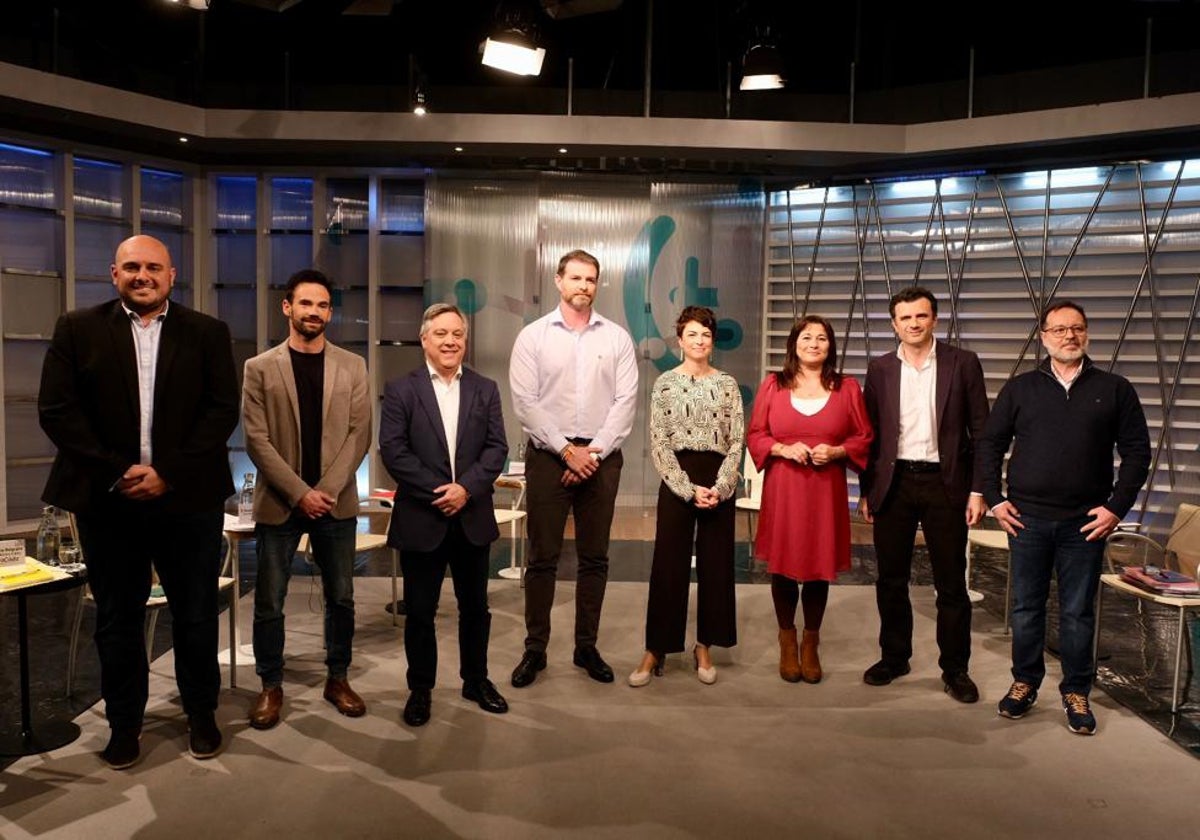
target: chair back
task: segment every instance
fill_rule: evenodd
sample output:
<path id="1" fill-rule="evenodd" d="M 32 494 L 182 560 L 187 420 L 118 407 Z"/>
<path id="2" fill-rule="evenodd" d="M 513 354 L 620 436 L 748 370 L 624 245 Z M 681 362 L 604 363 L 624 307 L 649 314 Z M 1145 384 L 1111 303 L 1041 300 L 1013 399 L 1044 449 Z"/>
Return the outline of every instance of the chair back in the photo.
<path id="1" fill-rule="evenodd" d="M 1165 545 L 1164 560 L 1168 568 L 1193 576 L 1200 576 L 1200 519 L 1200 506 L 1188 503 L 1180 503 Z"/>
<path id="2" fill-rule="evenodd" d="M 747 447 L 744 453 L 742 472 L 747 498 L 757 502 L 761 501 L 763 478 L 762 474 L 757 468 Z"/>

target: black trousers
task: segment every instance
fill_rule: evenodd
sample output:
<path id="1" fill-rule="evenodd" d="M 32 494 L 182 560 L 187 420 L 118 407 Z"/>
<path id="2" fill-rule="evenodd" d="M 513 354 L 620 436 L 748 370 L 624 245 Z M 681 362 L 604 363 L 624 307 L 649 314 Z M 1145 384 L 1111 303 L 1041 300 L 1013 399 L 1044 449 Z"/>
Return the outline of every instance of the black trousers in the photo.
<path id="1" fill-rule="evenodd" d="M 600 617 L 607 580 L 610 533 L 623 459 L 619 449 L 602 460 L 597 471 L 587 481 L 565 488 L 560 481 L 565 467 L 556 455 L 536 448 L 530 443 L 527 449 L 526 474 L 528 513 L 529 559 L 525 579 L 526 650 L 545 652 L 551 632 L 550 619 L 567 515 L 573 511 L 577 555 L 575 637 L 576 646 L 594 646 L 597 640 Z"/>
<path id="2" fill-rule="evenodd" d="M 883 661 L 896 666 L 911 659 L 913 620 L 909 588 L 916 529 L 921 526 L 929 554 L 937 596 L 936 636 L 940 652 L 939 664 L 944 674 L 966 671 L 970 655 L 971 606 L 965 582 L 967 528 L 964 507 L 950 504 L 940 474 L 936 472 L 918 473 L 898 471 L 883 505 L 874 515 L 873 533 L 878 565 L 876 595 L 880 621 L 879 641 Z"/>
<path id="3" fill-rule="evenodd" d="M 407 683 L 410 689 L 432 689 L 436 681 L 438 657 L 435 620 L 447 566 L 450 570 L 458 608 L 460 676 L 464 684 L 482 681 L 488 678 L 487 657 L 491 619 L 487 596 L 489 545 L 475 546 L 467 540 L 459 520 L 453 519 L 441 545 L 432 552 L 401 551 L 406 610 L 404 640 L 408 664 Z"/>
<path id="4" fill-rule="evenodd" d="M 97 610 L 95 638 L 101 666 L 101 691 L 109 724 L 112 729 L 140 728 L 148 699 L 148 653 L 145 648 L 146 603 L 151 587 L 151 565 L 156 570 L 171 612 L 175 674 L 184 710 L 188 715 L 217 709 L 220 680 L 218 660 L 218 575 L 222 561 L 221 546 L 223 515 L 221 508 L 198 513 L 163 513 L 156 503 L 120 503 L 114 511 L 77 515 L 80 541 Z"/>
<path id="5" fill-rule="evenodd" d="M 736 607 L 733 562 L 736 506 L 732 497 L 713 509 L 702 510 L 678 497 L 663 482 L 658 496 L 655 544 L 649 587 L 646 624 L 646 649 L 661 655 L 684 650 L 693 545 L 695 549 L 697 580 L 697 640 L 700 645 L 730 647 L 736 644 Z M 696 485 L 712 487 L 724 456 L 713 452 L 680 451 L 676 453 L 680 465 Z"/>

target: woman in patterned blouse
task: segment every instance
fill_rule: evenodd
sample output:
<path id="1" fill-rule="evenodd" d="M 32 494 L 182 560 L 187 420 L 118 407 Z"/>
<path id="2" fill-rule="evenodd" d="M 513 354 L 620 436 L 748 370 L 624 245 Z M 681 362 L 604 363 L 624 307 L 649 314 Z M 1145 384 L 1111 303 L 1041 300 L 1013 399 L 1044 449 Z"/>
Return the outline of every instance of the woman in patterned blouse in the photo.
<path id="1" fill-rule="evenodd" d="M 735 378 L 712 367 L 710 361 L 716 327 L 715 315 L 709 308 L 686 306 L 675 323 L 683 364 L 659 376 L 653 387 L 650 426 L 652 460 L 662 479 L 658 498 L 655 548 L 650 580 L 644 658 L 627 680 L 632 687 L 644 686 L 661 673 L 665 654 L 684 650 L 691 558 L 695 547 L 698 588 L 697 639 L 692 658 L 701 683 L 711 684 L 717 681 L 709 650 L 710 645 L 730 647 L 736 644 L 734 575 L 733 568 L 735 511 L 734 500 L 744 442 L 743 401 Z"/>

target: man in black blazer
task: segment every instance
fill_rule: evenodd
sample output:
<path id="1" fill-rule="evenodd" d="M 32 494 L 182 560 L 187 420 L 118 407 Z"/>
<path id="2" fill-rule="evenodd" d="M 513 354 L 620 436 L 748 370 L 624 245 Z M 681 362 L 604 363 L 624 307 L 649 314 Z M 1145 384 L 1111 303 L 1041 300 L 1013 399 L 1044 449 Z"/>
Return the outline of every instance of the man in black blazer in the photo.
<path id="1" fill-rule="evenodd" d="M 976 703 L 979 691 L 967 673 L 970 654 L 971 607 L 965 580 L 967 531 L 986 513 L 980 476 L 974 475 L 974 450 L 987 422 L 988 405 L 982 368 L 976 354 L 934 339 L 938 303 L 930 291 L 913 285 L 894 295 L 888 305 L 899 348 L 870 361 L 863 395 L 875 434 L 867 469 L 860 476 L 862 514 L 873 527 L 878 566 L 876 592 L 880 621 L 881 659 L 863 674 L 868 685 L 884 685 L 910 671 L 913 620 L 908 588 L 916 530 L 920 525 L 929 554 L 937 596 L 937 641 L 940 652 L 939 663 L 946 692 L 959 702 Z"/>
<path id="2" fill-rule="evenodd" d="M 93 308 L 68 313 L 59 319 L 43 368 L 39 397 L 39 422 L 58 450 L 43 496 L 44 501 L 75 513 L 97 615 L 96 641 L 101 665 L 101 688 L 112 736 L 101 756 L 114 770 L 132 766 L 139 758 L 139 741 L 148 694 L 148 665 L 144 639 L 145 604 L 151 589 L 151 563 L 157 572 L 171 611 L 176 678 L 189 726 L 189 750 L 198 759 L 216 755 L 222 740 L 214 719 L 221 679 L 218 664 L 218 587 L 224 502 L 233 492 L 226 444 L 238 418 L 238 394 L 229 331 L 224 323 L 167 300 L 176 275 L 165 244 L 142 234 L 119 244 L 110 272 L 119 298 Z"/>
<path id="3" fill-rule="evenodd" d="M 487 676 L 487 651 L 491 620 L 487 595 L 490 544 L 499 536 L 492 505 L 493 484 L 503 469 L 508 451 L 497 383 L 463 367 L 468 325 L 457 307 L 442 302 L 425 310 L 420 332 L 426 363 L 411 373 L 387 383 L 382 412 L 379 443 L 383 464 L 397 485 L 387 544 L 400 550 L 407 609 L 404 638 L 408 662 L 407 681 L 411 692 L 402 715 L 408 726 L 421 726 L 429 720 L 437 667 L 437 646 L 434 621 L 447 566 L 449 566 L 459 610 L 459 644 L 462 696 L 491 713 L 506 713 L 508 706 Z"/>

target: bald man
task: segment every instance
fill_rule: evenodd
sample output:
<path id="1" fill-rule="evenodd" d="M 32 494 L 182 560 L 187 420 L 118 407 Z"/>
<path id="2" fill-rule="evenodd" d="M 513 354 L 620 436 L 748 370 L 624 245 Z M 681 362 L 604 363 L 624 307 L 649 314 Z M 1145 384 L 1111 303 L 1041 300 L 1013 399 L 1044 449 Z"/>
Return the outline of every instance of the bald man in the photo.
<path id="1" fill-rule="evenodd" d="M 40 423 L 58 450 L 42 499 L 75 514 L 97 612 L 96 640 L 101 666 L 101 688 L 112 737 L 100 757 L 113 769 L 129 768 L 139 761 L 139 741 L 148 694 L 148 661 L 144 638 L 145 605 L 151 588 L 151 563 L 157 572 L 171 611 L 176 680 L 189 727 L 189 751 L 197 758 L 210 758 L 219 751 L 222 737 L 214 719 L 221 679 L 218 664 L 218 581 L 224 501 L 234 492 L 226 443 L 238 420 L 239 398 L 227 325 L 168 300 L 176 275 L 167 247 L 154 237 L 137 235 L 120 243 L 110 270 L 118 298 L 95 307 L 68 313 L 59 319 L 43 366 L 39 400 Z"/>

